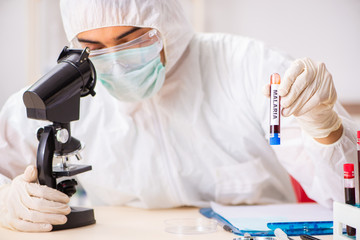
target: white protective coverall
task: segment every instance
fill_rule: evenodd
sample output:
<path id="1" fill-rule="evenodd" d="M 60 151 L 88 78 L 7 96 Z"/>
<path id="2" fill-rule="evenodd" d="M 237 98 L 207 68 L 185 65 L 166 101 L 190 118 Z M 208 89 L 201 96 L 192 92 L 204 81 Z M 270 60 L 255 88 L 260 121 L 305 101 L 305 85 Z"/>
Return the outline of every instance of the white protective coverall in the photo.
<path id="1" fill-rule="evenodd" d="M 342 164 L 356 157 L 354 126 L 344 109 L 337 103 L 335 109 L 342 119 L 344 128 L 342 137 L 332 145 L 322 145 L 302 132 L 294 117 L 282 118 L 281 145 L 273 147 L 268 144 L 267 136 L 269 131 L 269 100 L 261 94 L 263 85 L 269 82 L 270 74 L 277 72 L 282 76 L 291 63 L 291 59 L 267 47 L 262 43 L 248 38 L 223 34 L 194 33 L 178 2 L 173 0 L 91 0 L 61 0 L 62 15 L 67 36 L 74 47 L 80 47 L 75 38 L 79 32 L 107 26 L 131 26 L 157 28 L 164 39 L 166 64 L 166 77 L 164 85 L 154 97 L 137 103 L 121 102 L 111 96 L 99 81 L 96 87 L 96 96 L 81 99 L 80 120 L 72 123 L 72 135 L 86 144 L 81 163 L 93 165 L 92 171 L 77 176 L 93 204 L 125 205 L 146 208 L 166 208 L 187 205 L 203 207 L 214 201 L 224 204 L 249 204 L 293 202 L 295 198 L 289 178 L 289 173 L 301 183 L 309 197 L 326 206 L 331 206 L 333 200 L 343 201 L 342 174 Z M 35 164 L 37 144 L 36 129 L 49 123 L 26 118 L 26 110 L 22 100 L 24 89 L 9 98 L 0 114 L 0 182 L 6 182 L 23 172 L 27 165 Z"/>

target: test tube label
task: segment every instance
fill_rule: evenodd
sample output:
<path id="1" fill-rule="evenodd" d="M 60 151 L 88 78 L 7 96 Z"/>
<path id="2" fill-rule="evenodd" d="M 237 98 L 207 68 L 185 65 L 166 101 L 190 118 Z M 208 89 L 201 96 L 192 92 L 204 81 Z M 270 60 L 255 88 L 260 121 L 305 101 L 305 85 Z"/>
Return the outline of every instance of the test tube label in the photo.
<path id="1" fill-rule="evenodd" d="M 271 87 L 271 96 L 270 98 L 272 102 L 271 103 L 270 108 L 271 116 L 270 121 L 270 125 L 279 125 L 279 99 L 278 90 L 279 84 L 272 84 Z"/>

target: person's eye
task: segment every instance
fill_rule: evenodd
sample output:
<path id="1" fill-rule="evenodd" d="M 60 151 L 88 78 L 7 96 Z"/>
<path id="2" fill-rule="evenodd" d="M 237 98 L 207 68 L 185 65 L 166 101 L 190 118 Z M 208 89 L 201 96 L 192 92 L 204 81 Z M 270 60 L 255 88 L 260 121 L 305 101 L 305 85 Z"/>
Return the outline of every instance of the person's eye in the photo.
<path id="1" fill-rule="evenodd" d="M 88 47 L 90 48 L 90 52 L 91 51 L 102 49 L 103 48 L 95 47 Z"/>
<path id="2" fill-rule="evenodd" d="M 96 50 L 98 50 L 104 48 L 104 46 L 100 44 L 92 44 L 86 43 L 88 44 L 81 44 L 82 48 L 88 47 L 91 51 Z"/>
<path id="3" fill-rule="evenodd" d="M 123 38 L 119 40 L 116 42 L 116 46 L 119 45 L 127 43 L 129 41 L 128 38 L 124 37 L 126 38 Z"/>
<path id="4" fill-rule="evenodd" d="M 89 47 L 91 51 L 96 50 L 98 50 L 104 48 L 103 46 L 95 45 L 91 45 L 86 47 Z"/>

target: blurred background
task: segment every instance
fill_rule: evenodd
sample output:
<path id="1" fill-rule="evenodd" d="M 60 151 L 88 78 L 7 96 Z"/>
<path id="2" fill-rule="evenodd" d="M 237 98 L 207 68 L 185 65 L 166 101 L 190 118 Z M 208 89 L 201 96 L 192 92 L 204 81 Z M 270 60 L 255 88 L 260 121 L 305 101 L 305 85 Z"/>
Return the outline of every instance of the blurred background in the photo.
<path id="1" fill-rule="evenodd" d="M 315 60 L 325 62 L 328 68 L 333 75 L 339 98 L 349 112 L 357 118 L 360 114 L 360 78 L 357 72 L 360 68 L 360 0 L 304 0 L 300 1 L 290 0 L 180 0 L 186 12 L 196 31 L 205 32 L 223 32 L 247 36 L 263 41 L 272 47 L 288 54 L 295 58 L 307 56 Z M 0 61 L 1 86 L 0 91 L 0 109 L 11 94 L 34 82 L 56 64 L 57 57 L 64 46 L 68 44 L 61 22 L 58 0 L 0 0 L 0 28 L 1 32 L 0 43 L 2 50 Z"/>

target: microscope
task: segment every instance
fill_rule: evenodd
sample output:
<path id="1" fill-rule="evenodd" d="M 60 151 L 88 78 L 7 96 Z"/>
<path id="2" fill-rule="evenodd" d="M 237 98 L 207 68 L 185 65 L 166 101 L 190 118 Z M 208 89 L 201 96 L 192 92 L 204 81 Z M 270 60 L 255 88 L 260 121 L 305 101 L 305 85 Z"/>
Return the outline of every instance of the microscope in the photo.
<path id="1" fill-rule="evenodd" d="M 90 95 L 95 96 L 96 73 L 95 69 L 89 58 L 90 48 L 80 49 L 70 49 L 65 47 L 62 51 L 57 61 L 58 64 L 45 75 L 30 87 L 23 95 L 23 101 L 26 107 L 27 117 L 32 119 L 47 120 L 53 123 L 37 130 L 37 137 L 39 141 L 36 163 L 38 172 L 38 177 L 39 183 L 58 190 L 66 194 L 70 197 L 76 192 L 76 187 L 77 183 L 75 179 L 68 179 L 73 176 L 93 169 L 90 165 L 69 164 L 69 157 L 75 156 L 78 160 L 82 159 L 79 152 L 82 148 L 82 142 L 71 136 L 70 121 L 79 120 L 80 98 Z M 93 209 L 78 207 L 71 207 L 71 212 L 67 217 L 67 222 L 63 225 L 54 225 L 52 230 L 59 230 L 80 227 L 96 223 Z M 54 157 L 61 159 L 61 163 L 55 165 L 53 162 Z"/>

